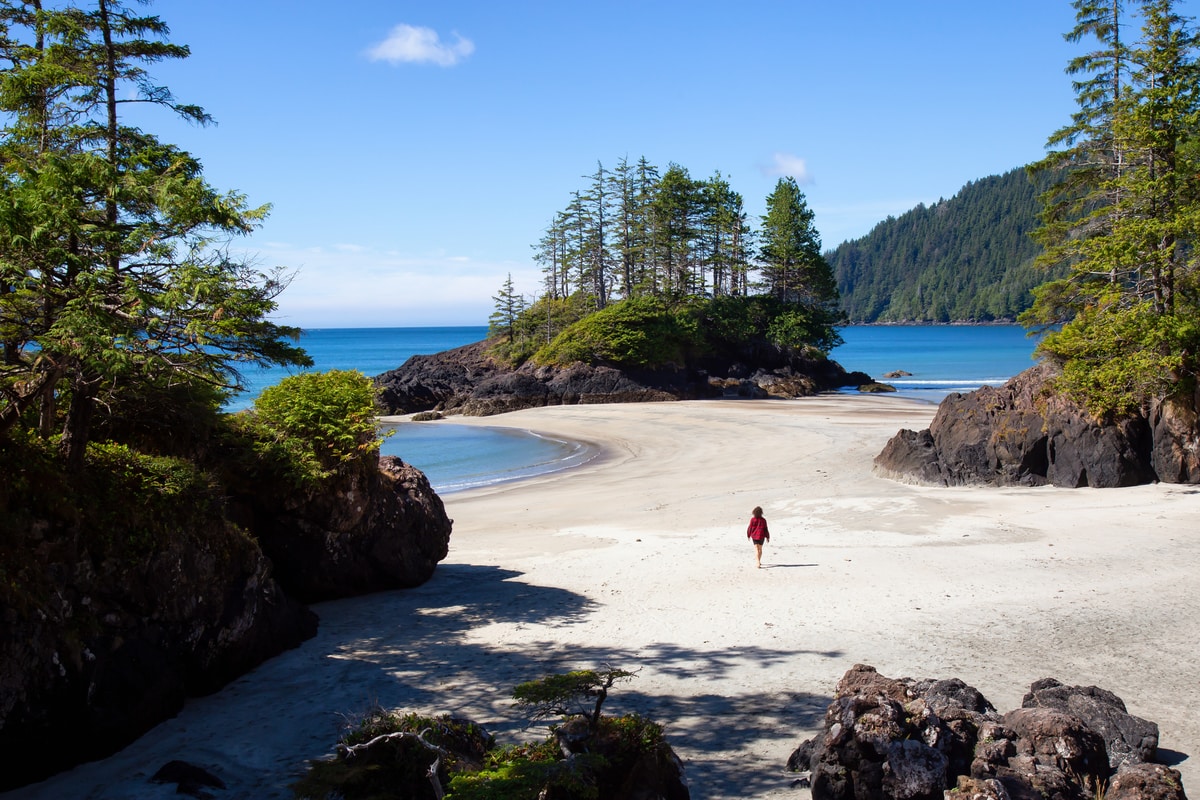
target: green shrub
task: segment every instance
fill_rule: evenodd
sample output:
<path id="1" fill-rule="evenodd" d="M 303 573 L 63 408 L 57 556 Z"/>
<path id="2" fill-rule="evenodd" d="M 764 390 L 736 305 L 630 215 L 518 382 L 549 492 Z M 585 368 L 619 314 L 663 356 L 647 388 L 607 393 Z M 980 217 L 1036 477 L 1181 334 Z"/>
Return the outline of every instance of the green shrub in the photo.
<path id="1" fill-rule="evenodd" d="M 387 800 L 398 797 L 435 797 L 428 770 L 438 760 L 437 780 L 444 786 L 453 772 L 462 769 L 479 769 L 495 742 L 476 724 L 446 716 L 431 717 L 387 711 L 379 708 L 369 711 L 341 737 L 336 758 L 312 762 L 306 775 L 292 786 L 295 796 L 304 800 L 332 800 L 344 798 L 359 800 Z M 410 734 L 379 741 L 370 748 L 353 751 L 349 749 L 392 734 Z M 443 752 L 432 750 L 415 738 L 418 733 L 425 742 Z"/>
<path id="2" fill-rule="evenodd" d="M 511 341 L 508 337 L 496 337 L 488 352 L 499 361 L 512 367 L 516 367 L 528 360 L 542 347 L 546 345 L 567 328 L 595 311 L 595 298 L 589 294 L 580 292 L 565 298 L 542 297 L 522 312 L 513 326 Z"/>
<path id="3" fill-rule="evenodd" d="M 683 366 L 688 355 L 700 342 L 700 335 L 690 315 L 673 313 L 662 300 L 652 297 L 641 297 L 618 302 L 573 324 L 535 354 L 532 359 L 538 364 L 566 366 L 576 362 L 610 365 L 629 368 L 658 368 L 670 365 Z"/>
<path id="4" fill-rule="evenodd" d="M 1095 306 L 1085 309 L 1060 329 L 1046 334 L 1038 348 L 1040 354 L 1052 356 L 1062 364 L 1062 374 L 1055 380 L 1055 386 L 1098 418 L 1111 414 L 1124 414 L 1134 411 L 1149 399 L 1192 387 L 1196 366 L 1194 354 L 1200 351 L 1200 321 L 1187 314 L 1167 314 L 1156 312 L 1147 302 L 1121 308 L 1112 303 L 1107 306 Z"/>
<path id="5" fill-rule="evenodd" d="M 189 460 L 167 456 L 148 455 L 123 444 L 108 442 L 93 442 L 88 445 L 85 490 L 80 493 L 81 511 L 92 529 L 113 538 L 114 542 L 141 548 L 151 547 L 158 537 L 176 536 L 191 529 L 203 516 L 220 513 L 217 507 L 221 493 L 210 475 Z"/>
<path id="6" fill-rule="evenodd" d="M 290 464 L 292 473 L 302 484 L 323 480 L 343 465 L 376 458 L 381 443 L 375 421 L 377 410 L 375 402 L 376 388 L 370 379 L 358 371 L 331 370 L 327 372 L 308 372 L 289 377 L 262 392 L 255 402 L 249 424 L 263 456 L 278 463 Z"/>

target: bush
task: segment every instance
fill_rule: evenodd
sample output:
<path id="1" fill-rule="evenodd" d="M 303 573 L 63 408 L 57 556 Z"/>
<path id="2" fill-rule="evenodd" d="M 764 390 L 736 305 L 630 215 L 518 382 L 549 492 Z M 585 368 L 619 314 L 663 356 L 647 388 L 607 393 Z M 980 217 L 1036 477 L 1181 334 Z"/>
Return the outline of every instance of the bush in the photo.
<path id="1" fill-rule="evenodd" d="M 565 298 L 542 297 L 522 312 L 514 324 L 511 341 L 506 337 L 497 337 L 489 350 L 490 355 L 509 366 L 517 367 L 533 356 L 538 349 L 546 345 L 567 328 L 595 311 L 595 298 L 585 293 L 577 293 Z"/>
<path id="2" fill-rule="evenodd" d="M 475 723 L 446 716 L 431 717 L 393 712 L 377 708 L 368 712 L 341 737 L 336 759 L 312 762 L 306 775 L 292 787 L 296 797 L 305 800 L 332 800 L 344 798 L 359 800 L 385 800 L 398 797 L 415 798 L 435 798 L 430 772 L 433 764 L 437 762 L 436 781 L 444 786 L 451 773 L 463 769 L 474 770 L 483 765 L 488 750 L 494 746 L 493 738 Z"/>
<path id="3" fill-rule="evenodd" d="M 1055 386 L 1098 418 L 1111 414 L 1123 414 L 1135 411 L 1150 398 L 1190 389 L 1195 378 L 1194 354 L 1200 351 L 1200 321 L 1188 314 L 1166 314 L 1157 312 L 1146 302 L 1129 307 L 1089 307 L 1059 330 L 1047 332 L 1038 348 L 1039 354 L 1048 355 L 1062 363 L 1062 373 L 1055 381 Z"/>
<path id="4" fill-rule="evenodd" d="M 445 717 L 430 718 L 374 710 L 340 739 L 338 758 L 311 763 L 309 773 L 292 788 L 302 800 L 370 800 L 396 797 L 423 798 L 436 796 L 427 772 L 436 754 L 411 735 L 423 731 L 425 740 L 443 751 L 437 774 L 447 800 L 591 800 L 619 796 L 673 796 L 670 786 L 680 786 L 676 760 L 658 724 L 635 714 L 618 717 L 600 717 L 604 696 L 613 685 L 634 676 L 620 669 L 580 670 L 523 683 L 514 690 L 514 698 L 539 718 L 560 714 L 562 722 L 551 725 L 551 735 L 541 742 L 499 747 L 475 725 Z"/>
<path id="5" fill-rule="evenodd" d="M 573 324 L 532 357 L 537 364 L 567 366 L 573 363 L 603 364 L 628 368 L 659 368 L 671 365 L 681 366 L 687 361 L 687 356 L 700 342 L 700 336 L 691 316 L 673 313 L 662 300 L 652 297 L 641 297 L 618 302 Z"/>
<path id="6" fill-rule="evenodd" d="M 262 392 L 255 402 L 249 423 L 263 456 L 292 465 L 290 471 L 302 484 L 323 480 L 344 465 L 376 459 L 381 442 L 376 425 L 375 386 L 369 378 L 357 371 L 332 370 L 327 372 L 308 372 L 289 377 Z"/>

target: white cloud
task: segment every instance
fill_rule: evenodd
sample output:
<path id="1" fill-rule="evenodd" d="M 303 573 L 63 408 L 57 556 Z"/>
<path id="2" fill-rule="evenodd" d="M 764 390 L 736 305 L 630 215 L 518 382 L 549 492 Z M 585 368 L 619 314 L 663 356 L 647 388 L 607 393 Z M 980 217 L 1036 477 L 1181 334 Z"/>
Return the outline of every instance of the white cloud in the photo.
<path id="1" fill-rule="evenodd" d="M 768 177 L 793 177 L 801 186 L 812 182 L 805 159 L 791 154 L 777 152 L 773 154 L 771 163 L 760 166 L 762 174 Z"/>
<path id="2" fill-rule="evenodd" d="M 474 43 L 456 33 L 454 43 L 443 42 L 437 32 L 429 28 L 400 24 L 393 28 L 386 39 L 368 50 L 367 55 L 372 61 L 385 61 L 392 64 L 409 63 L 430 63 L 445 67 L 453 66 L 473 53 Z"/>

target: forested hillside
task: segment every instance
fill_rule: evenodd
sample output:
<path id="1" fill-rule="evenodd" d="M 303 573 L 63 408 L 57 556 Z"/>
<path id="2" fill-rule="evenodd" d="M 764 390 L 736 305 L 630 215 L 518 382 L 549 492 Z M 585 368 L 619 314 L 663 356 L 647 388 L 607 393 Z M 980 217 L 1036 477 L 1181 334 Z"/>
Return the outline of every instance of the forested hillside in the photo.
<path id="1" fill-rule="evenodd" d="M 1032 303 L 1031 289 L 1054 276 L 1032 266 L 1040 248 L 1029 235 L 1038 225 L 1039 191 L 1023 167 L 998 176 L 991 176 L 967 184 L 955 196 L 929 206 L 921 205 L 897 218 L 889 217 L 861 239 L 846 242 L 825 255 L 835 272 L 843 308 L 850 322 L 943 322 L 1013 320 Z"/>

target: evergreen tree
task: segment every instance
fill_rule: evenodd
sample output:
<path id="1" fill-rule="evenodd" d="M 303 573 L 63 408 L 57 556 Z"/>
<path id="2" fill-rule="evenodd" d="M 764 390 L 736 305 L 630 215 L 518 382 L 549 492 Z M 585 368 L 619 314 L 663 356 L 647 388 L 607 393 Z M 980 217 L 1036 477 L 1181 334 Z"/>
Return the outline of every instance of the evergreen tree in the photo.
<path id="1" fill-rule="evenodd" d="M 696 269 L 698 261 L 696 251 L 697 221 L 702 202 L 698 184 L 692 179 L 685 168 L 676 164 L 670 164 L 660 180 L 651 207 L 651 215 L 653 226 L 653 249 L 658 276 L 656 284 L 664 294 L 675 296 L 683 296 L 691 293 L 697 282 Z"/>
<path id="2" fill-rule="evenodd" d="M 819 235 L 814 225 L 814 215 L 807 205 L 806 200 L 793 177 L 780 178 L 766 202 L 768 212 L 763 218 L 760 255 L 765 283 L 769 293 L 784 301 L 818 307 L 834 307 L 837 303 L 837 289 L 832 270 L 821 252 Z"/>
<path id="3" fill-rule="evenodd" d="M 509 272 L 497 295 L 493 296 L 494 304 L 494 311 L 489 320 L 489 337 L 501 337 L 511 343 L 515 340 L 517 323 L 521 315 L 526 309 L 524 297 L 515 291 L 511 274 Z"/>
<path id="4" fill-rule="evenodd" d="M 231 388 L 240 385 L 239 367 L 249 364 L 311 363 L 304 353 L 280 338 L 297 336 L 299 331 L 265 321 L 287 279 L 278 272 L 265 275 L 230 257 L 222 245 L 231 237 L 253 230 L 266 214 L 266 207 L 250 208 L 238 193 L 218 193 L 204 181 L 200 164 L 193 156 L 122 120 L 121 108 L 133 102 L 156 106 L 203 125 L 209 118 L 199 107 L 178 103 L 167 89 L 152 83 L 145 66 L 161 60 L 186 58 L 188 49 L 165 41 L 168 29 L 158 17 L 137 15 L 114 0 L 94 0 L 86 5 L 44 10 L 38 0 L 0 2 L 0 108 L 7 117 L 0 148 L 0 324 L 5 360 L 0 369 L 0 434 L 19 424 L 29 408 L 40 407 L 40 428 L 45 435 L 61 421 L 63 454 L 74 468 L 81 465 L 94 414 L 114 391 L 163 389 L 192 384 Z M 60 419 L 55 406 L 60 396 L 67 399 L 67 413 Z"/>
<path id="5" fill-rule="evenodd" d="M 1066 163 L 1067 176 L 1053 194 L 1042 236 L 1048 241 L 1047 259 L 1068 262 L 1069 275 L 1038 288 L 1035 305 L 1024 318 L 1032 324 L 1066 323 L 1045 335 L 1038 351 L 1063 363 L 1062 388 L 1098 414 L 1134 409 L 1151 397 L 1194 384 L 1200 347 L 1200 327 L 1193 255 L 1200 213 L 1196 135 L 1200 112 L 1200 80 L 1195 59 L 1197 39 L 1187 22 L 1177 13 L 1175 0 L 1144 0 L 1139 7 L 1143 18 L 1142 37 L 1133 48 L 1121 48 L 1131 72 L 1108 112 L 1080 128 L 1070 148 L 1049 157 L 1056 163 Z M 1098 172 L 1087 159 L 1091 154 L 1119 149 L 1119 163 Z M 1076 83 L 1080 107 L 1086 111 L 1094 101 L 1093 80 Z M 1065 213 L 1052 201 L 1066 192 L 1083 199 Z M 1087 64 L 1101 74 L 1112 60 Z M 1116 25 L 1098 30 L 1097 35 L 1110 34 Z M 1076 3 L 1083 16 L 1086 4 Z"/>

